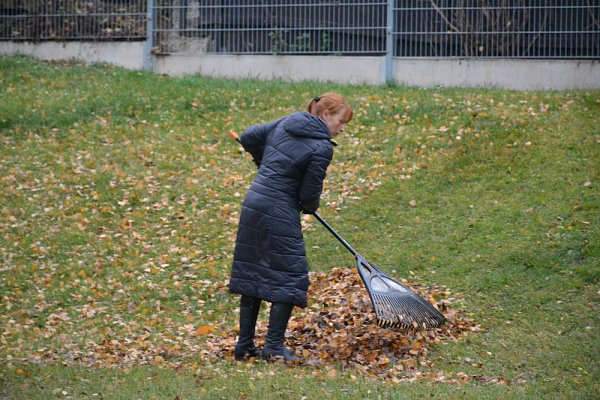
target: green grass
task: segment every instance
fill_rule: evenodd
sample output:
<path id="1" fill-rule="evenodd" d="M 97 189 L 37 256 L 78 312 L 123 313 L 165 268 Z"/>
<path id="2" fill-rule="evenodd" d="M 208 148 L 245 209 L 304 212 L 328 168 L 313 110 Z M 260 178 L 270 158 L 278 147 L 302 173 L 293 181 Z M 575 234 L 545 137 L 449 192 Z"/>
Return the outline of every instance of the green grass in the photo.
<path id="1" fill-rule="evenodd" d="M 1 57 L 0 64 L 0 395 L 4 398 L 142 398 L 423 398 L 598 398 L 600 391 L 598 318 L 600 261 L 600 91 L 525 92 L 521 91 L 354 86 L 324 84 L 215 80 L 199 77 L 171 78 L 99 65 L 48 64 L 21 57 Z M 223 283 L 228 277 L 241 200 L 254 172 L 252 163 L 223 132 L 265 122 L 301 108 L 311 97 L 326 91 L 339 91 L 355 108 L 355 117 L 337 149 L 328 175 L 320 213 L 365 257 L 395 275 L 421 283 L 444 285 L 463 298 L 460 304 L 485 330 L 432 349 L 433 366 L 421 368 L 424 378 L 397 384 L 368 379 L 352 370 L 204 361 L 204 338 L 189 333 L 204 324 L 224 329 L 236 325 L 237 297 L 224 294 Z M 316 271 L 352 266 L 352 258 L 328 233 L 314 222 L 304 230 L 311 266 Z M 437 373 L 480 377 L 461 384 L 440 383 L 426 376 Z M 142 352 L 128 366 L 116 365 L 130 349 Z M 490 384 L 494 378 L 507 379 L 511 385 Z M 142 358 L 159 350 L 165 359 Z"/>

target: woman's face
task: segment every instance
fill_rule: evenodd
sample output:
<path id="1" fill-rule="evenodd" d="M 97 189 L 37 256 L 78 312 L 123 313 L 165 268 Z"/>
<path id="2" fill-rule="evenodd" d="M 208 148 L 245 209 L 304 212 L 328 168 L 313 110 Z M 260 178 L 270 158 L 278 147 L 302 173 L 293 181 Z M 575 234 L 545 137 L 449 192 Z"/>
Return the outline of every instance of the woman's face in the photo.
<path id="1" fill-rule="evenodd" d="M 330 136 L 333 138 L 340 134 L 344 132 L 345 124 L 343 121 L 343 117 L 345 113 L 345 109 L 340 109 L 337 113 L 333 114 L 326 110 L 323 113 L 321 117 L 329 129 Z"/>

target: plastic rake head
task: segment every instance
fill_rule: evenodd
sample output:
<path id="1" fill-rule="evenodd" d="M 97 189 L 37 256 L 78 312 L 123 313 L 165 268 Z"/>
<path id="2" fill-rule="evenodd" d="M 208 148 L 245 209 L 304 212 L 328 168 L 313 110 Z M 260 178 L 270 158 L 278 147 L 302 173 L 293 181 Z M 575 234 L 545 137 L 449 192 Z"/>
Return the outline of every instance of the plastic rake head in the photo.
<path id="1" fill-rule="evenodd" d="M 406 330 L 432 329 L 441 326 L 445 321 L 444 316 L 429 302 L 421 297 L 413 291 L 387 275 L 376 267 L 359 256 L 358 263 L 359 272 L 370 296 L 376 315 L 378 325 L 387 328 Z"/>

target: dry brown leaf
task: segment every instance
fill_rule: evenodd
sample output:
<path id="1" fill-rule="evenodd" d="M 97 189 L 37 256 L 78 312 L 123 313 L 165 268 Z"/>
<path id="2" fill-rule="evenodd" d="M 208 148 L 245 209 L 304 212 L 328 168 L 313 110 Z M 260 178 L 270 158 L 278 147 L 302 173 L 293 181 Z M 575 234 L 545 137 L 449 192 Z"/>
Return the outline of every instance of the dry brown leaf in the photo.
<path id="1" fill-rule="evenodd" d="M 200 326 L 200 327 L 196 329 L 196 335 L 206 335 L 214 332 L 214 327 L 209 325 L 203 325 L 205 326 Z"/>

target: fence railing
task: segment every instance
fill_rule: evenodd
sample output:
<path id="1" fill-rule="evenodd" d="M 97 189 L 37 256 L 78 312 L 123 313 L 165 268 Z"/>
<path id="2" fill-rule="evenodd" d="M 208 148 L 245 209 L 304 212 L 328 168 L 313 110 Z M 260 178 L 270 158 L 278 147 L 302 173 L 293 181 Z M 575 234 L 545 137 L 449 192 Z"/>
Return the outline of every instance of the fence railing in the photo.
<path id="1" fill-rule="evenodd" d="M 1 0 L 0 5 L 0 40 L 146 40 L 155 54 L 317 54 L 340 55 L 386 55 L 390 57 L 491 58 L 547 58 L 600 59 L 600 0 L 351 0 L 330 1 L 318 0 L 26 0 Z"/>
<path id="2" fill-rule="evenodd" d="M 155 40 L 161 52 L 169 53 L 187 50 L 185 46 L 203 46 L 203 51 L 221 53 L 286 54 L 385 54 L 386 14 L 387 1 L 319 1 L 315 0 L 293 1 L 197 1 L 175 2 L 168 0 L 156 0 L 156 18 Z"/>
<path id="3" fill-rule="evenodd" d="M 0 40 L 28 40 L 32 41 L 53 40 L 145 40 L 147 35 L 146 24 L 146 14 L 147 0 L 107 0 L 103 1 L 85 0 L 0 0 Z"/>
<path id="4" fill-rule="evenodd" d="M 401 57 L 445 57 L 483 58 L 600 58 L 600 0 L 563 0 L 559 1 L 537 0 L 488 0 L 476 1 L 454 0 L 403 1 L 398 0 L 394 9 L 395 16 L 394 33 L 396 40 L 395 55 Z"/>

